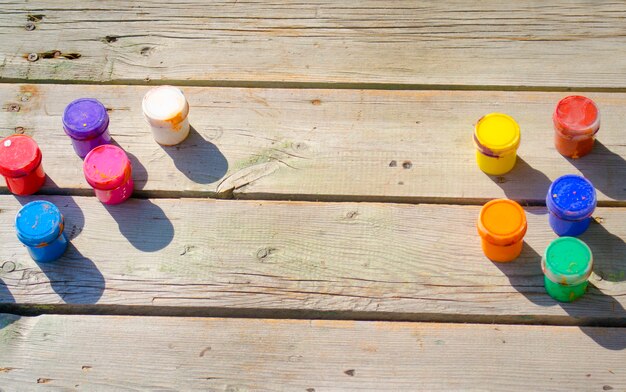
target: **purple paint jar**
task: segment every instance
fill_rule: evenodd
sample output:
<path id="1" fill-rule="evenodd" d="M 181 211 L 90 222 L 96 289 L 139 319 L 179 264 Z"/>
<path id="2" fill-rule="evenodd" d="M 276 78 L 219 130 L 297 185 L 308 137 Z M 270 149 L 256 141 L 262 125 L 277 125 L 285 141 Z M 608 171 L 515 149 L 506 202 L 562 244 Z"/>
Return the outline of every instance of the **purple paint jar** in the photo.
<path id="1" fill-rule="evenodd" d="M 108 129 L 109 121 L 109 117 L 106 109 L 102 103 L 95 99 L 87 98 L 81 98 L 70 103 L 65 109 L 62 120 L 65 133 L 72 139 L 73 148 L 78 156 L 83 158 L 94 148 L 101 145 L 110 143 L 111 139 Z"/>

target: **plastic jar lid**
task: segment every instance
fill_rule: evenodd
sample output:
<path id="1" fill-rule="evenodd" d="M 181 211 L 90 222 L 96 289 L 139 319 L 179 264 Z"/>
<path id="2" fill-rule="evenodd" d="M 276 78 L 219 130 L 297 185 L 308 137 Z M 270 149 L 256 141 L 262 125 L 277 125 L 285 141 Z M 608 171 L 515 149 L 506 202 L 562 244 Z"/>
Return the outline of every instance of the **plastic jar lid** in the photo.
<path id="1" fill-rule="evenodd" d="M 188 116 L 189 107 L 186 98 L 180 89 L 172 86 L 159 86 L 148 91 L 144 97 L 142 103 L 142 108 L 144 113 L 148 119 L 160 121 L 175 120 L 182 121 Z"/>
<path id="2" fill-rule="evenodd" d="M 553 119 L 560 131 L 571 136 L 576 136 L 590 134 L 594 134 L 598 131 L 600 123 L 600 115 L 597 107 L 593 100 L 583 96 L 574 95 L 563 98 L 559 101 L 553 114 Z"/>
<path id="3" fill-rule="evenodd" d="M 95 99 L 87 98 L 82 98 L 71 102 L 65 109 L 62 120 L 64 129 L 67 135 L 74 139 L 81 140 L 91 139 L 98 136 L 107 130 L 109 123 L 109 117 L 104 105 Z"/>
<path id="4" fill-rule="evenodd" d="M 474 140 L 477 148 L 486 155 L 497 157 L 500 154 L 518 148 L 520 141 L 520 128 L 516 121 L 511 117 L 505 114 L 499 113 L 492 113 L 486 115 L 479 119 L 475 127 Z"/>
<path id="5" fill-rule="evenodd" d="M 62 215 L 59 210 L 53 203 L 41 200 L 36 200 L 25 205 L 21 208 L 16 216 L 15 223 L 18 238 L 26 245 L 33 247 L 40 247 L 44 246 L 58 238 L 63 230 L 64 220 Z"/>
<path id="6" fill-rule="evenodd" d="M 83 167 L 84 174 L 87 181 L 93 188 L 100 190 L 109 190 L 117 188 L 127 182 L 131 176 L 131 166 L 130 161 L 124 150 L 114 145 L 107 144 L 96 147 L 88 153 L 84 160 Z"/>
<path id="7" fill-rule="evenodd" d="M 519 241 L 524 237 L 527 229 L 527 222 L 525 213 L 521 206 L 514 201 L 506 199 L 497 199 L 490 201 L 483 206 L 480 212 L 477 227 L 480 236 L 487 241 L 495 245 L 503 246 L 510 245 Z"/>
<path id="8" fill-rule="evenodd" d="M 551 242 L 546 249 L 542 262 L 542 269 L 545 275 L 553 282 L 564 285 L 575 285 L 583 282 L 587 280 L 592 272 L 593 262 L 593 257 L 590 248 L 582 241 L 573 237 L 560 237 Z"/>
<path id="9" fill-rule="evenodd" d="M 24 176 L 36 169 L 41 162 L 42 156 L 41 152 L 36 142 L 31 137 L 24 135 L 13 135 L 0 140 L 0 172 L 3 176 L 12 178 Z"/>
<path id="10" fill-rule="evenodd" d="M 583 177 L 576 175 L 566 175 L 558 178 L 553 182 L 549 188 L 546 198 L 546 204 L 549 210 L 561 219 L 572 220 L 578 220 L 586 218 L 592 214 L 596 206 L 597 201 L 595 190 L 591 182 Z"/>

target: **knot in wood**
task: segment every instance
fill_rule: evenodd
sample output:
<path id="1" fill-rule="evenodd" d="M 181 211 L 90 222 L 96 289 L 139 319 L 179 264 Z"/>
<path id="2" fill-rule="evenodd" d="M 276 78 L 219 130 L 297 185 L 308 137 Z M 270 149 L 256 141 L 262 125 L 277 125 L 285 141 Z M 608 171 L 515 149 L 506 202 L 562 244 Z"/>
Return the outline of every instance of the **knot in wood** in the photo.
<path id="1" fill-rule="evenodd" d="M 257 259 L 259 260 L 263 260 L 270 256 L 270 255 L 277 249 L 269 247 L 264 247 L 266 248 L 259 249 L 256 255 Z"/>
<path id="2" fill-rule="evenodd" d="M 10 261 L 7 261 L 2 264 L 2 271 L 8 273 L 13 272 L 16 268 L 16 266 L 14 262 Z"/>
<path id="3" fill-rule="evenodd" d="M 358 216 L 359 214 L 359 212 L 355 210 L 354 211 L 350 211 L 346 213 L 346 218 L 348 219 L 352 219 Z"/>

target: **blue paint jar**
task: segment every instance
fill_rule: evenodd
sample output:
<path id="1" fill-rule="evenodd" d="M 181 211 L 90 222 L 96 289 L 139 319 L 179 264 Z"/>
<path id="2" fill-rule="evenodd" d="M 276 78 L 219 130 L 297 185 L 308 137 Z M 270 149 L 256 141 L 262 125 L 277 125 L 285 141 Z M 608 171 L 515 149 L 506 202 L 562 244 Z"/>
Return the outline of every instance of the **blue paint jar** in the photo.
<path id="1" fill-rule="evenodd" d="M 577 236 L 586 231 L 590 223 L 592 214 L 595 209 L 597 201 L 596 192 L 590 181 L 578 175 L 566 175 L 556 179 L 551 185 L 546 196 L 546 203 L 549 213 L 549 223 L 555 233 L 560 236 Z"/>
<path id="2" fill-rule="evenodd" d="M 31 257 L 38 262 L 49 262 L 57 259 L 65 252 L 67 245 L 67 240 L 63 232 L 64 226 L 64 219 L 60 211 L 54 204 L 47 201 L 37 200 L 24 205 L 16 215 L 15 225 L 18 239 L 26 246 Z"/>
<path id="3" fill-rule="evenodd" d="M 65 109 L 62 119 L 64 131 L 71 138 L 73 147 L 76 153 L 79 157 L 83 158 L 94 148 L 100 145 L 111 143 L 111 138 L 108 130 L 109 122 L 109 117 L 106 109 L 102 103 L 95 99 L 87 98 L 82 98 L 71 102 Z"/>

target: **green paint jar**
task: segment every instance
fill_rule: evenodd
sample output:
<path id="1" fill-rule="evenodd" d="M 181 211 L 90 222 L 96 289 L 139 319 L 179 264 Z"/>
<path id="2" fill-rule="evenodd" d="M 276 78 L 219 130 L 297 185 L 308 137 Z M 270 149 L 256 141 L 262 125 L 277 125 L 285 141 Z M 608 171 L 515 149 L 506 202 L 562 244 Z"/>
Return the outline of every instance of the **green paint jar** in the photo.
<path id="1" fill-rule="evenodd" d="M 573 237 L 560 237 L 551 242 L 546 249 L 542 262 L 542 268 L 544 275 L 545 288 L 549 295 L 556 300 L 562 302 L 571 302 L 582 296 L 586 291 L 588 284 L 588 279 L 592 271 L 593 261 L 592 253 L 589 247 L 582 241 Z"/>

